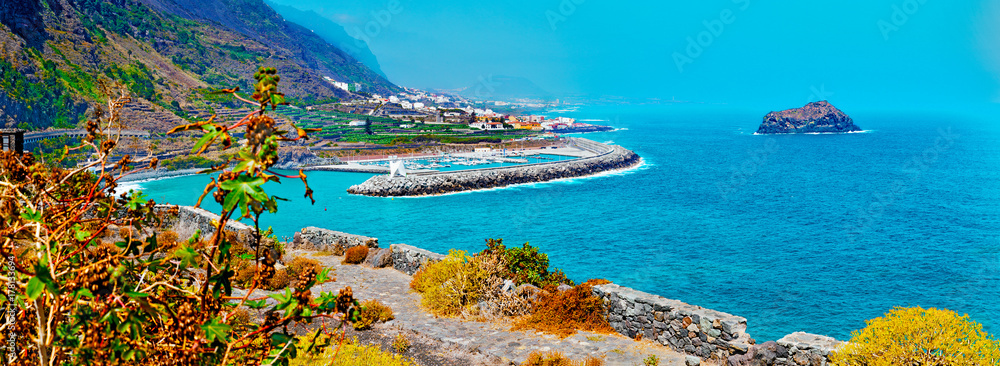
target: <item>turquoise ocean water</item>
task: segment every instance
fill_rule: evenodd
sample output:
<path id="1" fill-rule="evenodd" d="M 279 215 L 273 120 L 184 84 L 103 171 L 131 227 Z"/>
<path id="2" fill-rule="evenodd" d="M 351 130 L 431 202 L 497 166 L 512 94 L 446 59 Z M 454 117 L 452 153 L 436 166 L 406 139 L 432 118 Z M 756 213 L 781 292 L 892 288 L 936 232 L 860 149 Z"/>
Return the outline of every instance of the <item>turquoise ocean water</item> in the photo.
<path id="1" fill-rule="evenodd" d="M 504 238 L 508 246 L 529 241 L 550 255 L 550 261 L 574 279 L 603 278 L 650 293 L 746 317 L 750 334 L 759 340 L 773 340 L 796 330 L 848 339 L 850 331 L 896 306 L 942 307 L 968 314 L 993 334 L 1000 334 L 1000 127 L 986 119 L 929 114 L 851 113 L 865 133 L 838 135 L 753 136 L 764 112 L 702 107 L 608 106 L 583 108 L 562 115 L 602 120 L 620 130 L 579 136 L 632 148 L 646 160 L 639 169 L 595 177 L 425 198 L 373 198 L 347 195 L 345 189 L 371 176 L 357 173 L 315 172 L 308 174 L 318 202 L 310 206 L 298 181 L 288 180 L 267 188 L 270 193 L 293 200 L 278 207 L 280 216 L 264 218 L 280 236 L 289 237 L 302 226 L 313 226 L 377 237 L 383 245 L 405 243 L 443 253 L 453 248 L 471 251 L 483 250 L 485 238 Z M 135 184 L 159 202 L 193 205 L 208 179 L 200 175 Z"/>

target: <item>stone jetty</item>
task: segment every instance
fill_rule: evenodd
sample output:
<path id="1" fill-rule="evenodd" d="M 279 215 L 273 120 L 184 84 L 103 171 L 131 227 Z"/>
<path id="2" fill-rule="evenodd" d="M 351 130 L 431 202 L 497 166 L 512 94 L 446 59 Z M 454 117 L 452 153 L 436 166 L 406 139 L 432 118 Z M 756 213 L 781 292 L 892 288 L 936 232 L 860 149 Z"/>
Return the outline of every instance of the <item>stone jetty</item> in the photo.
<path id="1" fill-rule="evenodd" d="M 348 192 L 352 194 L 386 197 L 393 196 L 416 196 L 435 195 L 481 189 L 495 188 L 517 184 L 542 182 L 565 178 L 583 177 L 607 171 L 628 168 L 640 163 L 641 159 L 637 154 L 619 146 L 610 146 L 579 138 L 571 138 L 570 144 L 578 148 L 595 153 L 595 156 L 563 161 L 523 165 L 512 167 L 484 169 L 423 175 L 414 175 L 403 177 L 390 177 L 386 175 L 375 176 L 360 184 L 349 188 Z"/>

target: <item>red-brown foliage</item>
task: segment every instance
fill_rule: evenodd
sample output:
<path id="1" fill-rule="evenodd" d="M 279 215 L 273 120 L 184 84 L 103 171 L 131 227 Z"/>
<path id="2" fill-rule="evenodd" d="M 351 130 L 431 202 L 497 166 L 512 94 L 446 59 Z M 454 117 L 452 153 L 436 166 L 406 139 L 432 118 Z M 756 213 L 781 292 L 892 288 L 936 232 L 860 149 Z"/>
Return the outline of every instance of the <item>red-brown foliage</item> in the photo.
<path id="1" fill-rule="evenodd" d="M 369 248 L 363 245 L 360 245 L 347 249 L 343 263 L 346 264 L 358 264 L 364 261 L 368 254 Z"/>

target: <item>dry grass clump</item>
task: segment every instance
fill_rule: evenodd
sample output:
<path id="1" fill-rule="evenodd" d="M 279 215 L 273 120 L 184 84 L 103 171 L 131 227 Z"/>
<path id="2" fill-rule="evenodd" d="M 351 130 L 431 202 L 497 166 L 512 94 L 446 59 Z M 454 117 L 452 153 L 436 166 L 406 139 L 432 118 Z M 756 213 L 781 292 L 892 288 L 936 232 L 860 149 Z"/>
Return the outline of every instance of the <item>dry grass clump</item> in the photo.
<path id="1" fill-rule="evenodd" d="M 364 346 L 360 344 L 357 338 L 347 339 L 338 349 L 337 340 L 321 333 L 316 339 L 321 346 L 310 350 L 301 350 L 299 355 L 288 363 L 289 366 L 313 366 L 317 365 L 332 366 L 418 366 L 412 359 L 384 351 L 377 345 Z M 298 337 L 300 344 L 306 344 L 314 337 L 315 332 Z"/>
<path id="2" fill-rule="evenodd" d="M 179 237 L 177 233 L 171 230 L 161 231 L 157 236 L 157 240 L 158 244 L 163 250 L 167 252 L 171 252 L 178 248 L 179 241 Z"/>
<path id="3" fill-rule="evenodd" d="M 252 325 L 252 319 L 250 314 L 248 310 L 244 308 L 239 308 L 228 314 L 228 319 L 229 317 L 231 327 L 236 330 L 244 330 L 249 329 Z"/>
<path id="4" fill-rule="evenodd" d="M 268 279 L 266 283 L 262 288 L 268 290 L 278 290 L 286 288 L 291 284 L 293 277 L 288 274 L 287 270 L 283 269 L 281 270 L 276 270 L 274 274 Z"/>
<path id="5" fill-rule="evenodd" d="M 571 360 L 561 353 L 556 351 L 545 353 L 541 353 L 537 351 L 534 351 L 529 354 L 525 362 L 520 365 L 523 366 L 604 366 L 604 361 L 602 359 L 591 356 L 583 360 L 577 361 Z"/>
<path id="6" fill-rule="evenodd" d="M 410 349 L 411 343 L 408 337 L 407 338 L 405 334 L 401 333 L 396 335 L 392 344 L 393 349 L 399 354 L 404 353 Z"/>
<path id="7" fill-rule="evenodd" d="M 318 260 L 305 257 L 296 257 L 291 260 L 285 268 L 291 277 L 295 277 L 305 272 L 311 268 L 314 273 L 319 273 L 322 271 L 323 267 Z"/>
<path id="8" fill-rule="evenodd" d="M 277 263 L 278 250 L 270 248 L 262 250 L 261 269 L 256 268 L 255 251 L 236 241 L 231 249 L 231 253 L 234 257 L 233 264 L 233 269 L 236 273 L 232 279 L 234 286 L 245 288 L 251 287 L 258 270 L 267 271 Z M 285 268 L 275 269 L 272 275 L 258 287 L 267 290 L 278 290 L 286 288 L 300 277 L 311 278 L 323 270 L 323 266 L 315 259 L 304 257 L 297 257 L 290 260 Z"/>
<path id="9" fill-rule="evenodd" d="M 394 319 L 393 311 L 390 307 L 381 303 L 373 299 L 362 303 L 362 307 L 357 321 L 353 325 L 356 330 L 361 330 L 370 328 L 375 322 L 386 322 Z"/>
<path id="10" fill-rule="evenodd" d="M 359 264 L 363 262 L 366 258 L 368 254 L 369 248 L 363 245 L 352 247 L 346 250 L 344 259 L 342 264 Z"/>
<path id="11" fill-rule="evenodd" d="M 559 291 L 558 286 L 570 282 L 560 271 L 549 272 L 547 257 L 526 244 L 520 248 L 506 249 L 498 239 L 487 242 L 489 249 L 469 257 L 465 252 L 452 250 L 443 260 L 425 266 L 414 275 L 410 287 L 421 295 L 421 306 L 437 316 L 459 316 L 490 320 L 508 317 L 521 317 L 514 320 L 514 329 L 533 329 L 566 337 L 580 330 L 604 333 L 615 333 L 606 320 L 606 309 L 602 300 L 592 294 L 591 287 L 611 282 L 603 279 L 589 281 L 565 291 Z M 519 278 L 528 283 L 545 283 L 544 290 L 531 287 L 513 289 L 510 282 L 505 283 L 507 278 Z M 522 283 L 513 280 L 515 286 Z"/>
<path id="12" fill-rule="evenodd" d="M 441 316 L 456 316 L 465 312 L 473 305 L 477 304 L 483 294 L 483 283 L 487 275 L 480 267 L 470 262 L 470 257 L 463 251 L 452 250 L 447 257 L 440 261 L 424 267 L 414 275 L 410 285 L 412 289 L 422 294 L 421 305 L 436 315 Z"/>
<path id="13" fill-rule="evenodd" d="M 601 299 L 593 295 L 591 287 L 594 283 L 589 281 L 565 291 L 559 291 L 556 286 L 550 285 L 546 287 L 544 292 L 539 293 L 537 297 L 532 303 L 531 314 L 517 321 L 514 325 L 514 330 L 533 329 L 565 337 L 573 334 L 578 330 L 589 331 L 601 333 L 614 333 L 606 318 L 606 309 Z"/>
<path id="14" fill-rule="evenodd" d="M 483 252 L 473 258 L 472 263 L 479 266 L 483 272 L 488 274 L 483 281 L 482 290 L 482 301 L 489 305 L 485 308 L 479 308 L 480 316 L 489 319 L 494 319 L 507 316 L 519 316 L 527 314 L 530 309 L 530 301 L 527 296 L 511 291 L 503 291 L 504 281 L 503 274 L 507 273 L 508 262 L 505 256 L 496 252 Z"/>

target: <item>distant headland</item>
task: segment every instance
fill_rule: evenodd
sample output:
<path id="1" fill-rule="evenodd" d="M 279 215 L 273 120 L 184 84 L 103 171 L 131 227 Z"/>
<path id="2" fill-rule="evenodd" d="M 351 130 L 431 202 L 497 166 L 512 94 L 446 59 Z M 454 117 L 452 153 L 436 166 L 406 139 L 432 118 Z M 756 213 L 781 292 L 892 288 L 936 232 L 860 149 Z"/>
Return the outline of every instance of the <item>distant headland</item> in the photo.
<path id="1" fill-rule="evenodd" d="M 850 117 L 826 101 L 808 103 L 804 107 L 768 113 L 755 134 L 784 134 L 807 133 L 842 133 L 863 131 L 853 121 Z"/>

